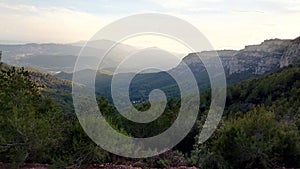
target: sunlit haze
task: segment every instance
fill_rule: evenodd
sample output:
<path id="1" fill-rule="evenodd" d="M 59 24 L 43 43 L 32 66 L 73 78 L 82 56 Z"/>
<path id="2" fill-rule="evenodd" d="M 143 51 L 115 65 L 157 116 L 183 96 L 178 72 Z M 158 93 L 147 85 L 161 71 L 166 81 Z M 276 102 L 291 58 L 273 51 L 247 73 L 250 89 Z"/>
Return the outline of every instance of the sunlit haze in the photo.
<path id="1" fill-rule="evenodd" d="M 64 1 L 56 0 L 46 1 L 30 0 L 26 1 L 18 0 L 0 0 L 0 43 L 11 42 L 11 43 L 24 42 L 47 43 L 69 43 L 89 39 L 100 29 L 107 24 L 112 22 L 120 18 L 134 14 L 149 12 L 156 12 L 169 14 L 185 20 L 196 26 L 209 40 L 215 49 L 241 49 L 246 45 L 259 43 L 266 39 L 276 38 L 291 39 L 299 36 L 300 25 L 296 23 L 300 22 L 300 1 L 294 0 L 278 1 L 280 0 L 247 0 L 243 1 L 233 0 L 228 1 L 222 0 L 189 0 L 185 1 L 173 0 L 146 0 L 136 1 L 130 0 L 124 1 L 120 0 L 114 1 L 102 0 L 90 1 L 68 0 Z M 172 50 L 178 53 L 187 53 L 186 49 L 176 42 L 170 42 L 173 40 L 155 40 L 159 37 L 148 37 L 136 38 L 132 40 L 128 39 L 128 44 L 136 46 L 142 46 L 157 47 Z"/>

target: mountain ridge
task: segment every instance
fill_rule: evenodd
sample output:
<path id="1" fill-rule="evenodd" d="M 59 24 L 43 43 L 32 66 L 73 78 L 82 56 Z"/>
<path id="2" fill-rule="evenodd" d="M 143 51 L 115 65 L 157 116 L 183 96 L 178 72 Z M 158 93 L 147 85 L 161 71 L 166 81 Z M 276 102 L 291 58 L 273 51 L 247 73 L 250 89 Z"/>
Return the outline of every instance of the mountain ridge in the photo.
<path id="1" fill-rule="evenodd" d="M 266 40 L 259 44 L 255 45 L 247 45 L 244 49 L 238 50 L 225 50 L 207 51 L 192 53 L 186 56 L 182 61 L 189 65 L 194 64 L 198 66 L 202 64 L 198 57 L 206 57 L 212 55 L 218 54 L 223 64 L 223 66 L 228 75 L 231 75 L 237 73 L 242 73 L 248 71 L 254 75 L 260 75 L 270 71 L 275 68 L 281 68 L 289 65 L 300 58 L 300 46 L 298 42 L 300 41 L 300 37 L 291 40 L 283 39 L 272 39 Z"/>
<path id="2" fill-rule="evenodd" d="M 143 102 L 147 100 L 147 97 L 150 91 L 154 89 L 162 89 L 168 96 L 175 97 L 179 97 L 180 95 L 178 88 L 174 79 L 166 74 L 172 72 L 184 77 L 188 76 L 188 72 L 183 64 L 186 64 L 192 71 L 198 84 L 199 90 L 207 90 L 210 86 L 210 81 L 205 67 L 198 56 L 205 58 L 218 54 L 223 64 L 227 82 L 227 84 L 233 84 L 263 75 L 295 63 L 300 59 L 300 45 L 291 40 L 284 40 L 275 39 L 271 40 L 267 40 L 258 45 L 254 45 L 248 46 L 243 49 L 238 51 L 232 50 L 206 51 L 196 53 L 192 53 L 185 57 L 178 66 L 168 71 L 155 73 L 137 74 L 131 83 L 130 91 L 134 93 L 133 100 L 137 102 Z M 83 85 L 91 86 L 95 86 L 97 91 L 100 95 L 110 97 L 110 86 L 112 75 L 104 74 L 98 72 L 95 80 L 96 84 L 88 84 L 89 79 L 94 78 L 90 76 L 92 70 L 86 70 L 80 72 L 82 82 L 88 82 Z M 72 80 L 72 74 L 64 73 L 63 72 L 55 75 L 55 77 Z M 119 78 L 124 79 L 128 78 L 127 74 L 118 74 Z"/>

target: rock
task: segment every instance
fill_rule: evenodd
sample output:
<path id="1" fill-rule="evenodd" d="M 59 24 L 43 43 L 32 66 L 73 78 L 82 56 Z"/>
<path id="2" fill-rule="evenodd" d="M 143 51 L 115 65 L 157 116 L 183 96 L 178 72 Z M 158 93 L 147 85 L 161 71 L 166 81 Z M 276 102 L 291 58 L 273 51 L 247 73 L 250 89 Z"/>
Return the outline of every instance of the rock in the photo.
<path id="1" fill-rule="evenodd" d="M 218 54 L 221 60 L 225 71 L 228 76 L 235 74 L 244 73 L 255 75 L 260 75 L 268 72 L 272 70 L 293 64 L 300 59 L 300 37 L 293 40 L 284 40 L 276 39 L 266 40 L 258 45 L 253 45 L 247 46 L 243 49 L 238 51 L 234 50 L 205 51 L 197 53 L 192 53 L 187 56 L 182 61 L 189 66 L 193 72 L 200 73 L 205 71 L 205 67 L 197 55 L 204 59 L 208 59 L 209 60 L 212 56 L 216 56 Z M 179 73 L 184 70 L 184 67 L 179 65 L 178 67 L 173 70 Z M 214 66 L 212 62 L 212 66 Z"/>
<path id="2" fill-rule="evenodd" d="M 133 165 L 133 167 L 137 167 L 144 168 L 145 164 L 143 162 L 139 161 L 137 163 L 136 161 Z"/>

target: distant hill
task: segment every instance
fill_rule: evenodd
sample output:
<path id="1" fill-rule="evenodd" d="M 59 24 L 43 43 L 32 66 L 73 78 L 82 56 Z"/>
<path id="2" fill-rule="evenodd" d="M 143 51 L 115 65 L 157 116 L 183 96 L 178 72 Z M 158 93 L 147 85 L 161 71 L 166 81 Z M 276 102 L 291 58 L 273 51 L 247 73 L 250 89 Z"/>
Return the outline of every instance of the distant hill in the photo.
<path id="1" fill-rule="evenodd" d="M 131 88 L 133 100 L 138 101 L 144 101 L 148 99 L 148 94 L 152 89 L 159 88 L 165 91 L 168 96 L 175 97 L 181 96 L 177 85 L 173 78 L 166 74 L 171 72 L 178 74 L 185 78 L 187 71 L 184 69 L 183 64 L 187 64 L 193 73 L 198 83 L 200 90 L 205 90 L 210 87 L 210 84 L 207 72 L 203 64 L 197 55 L 204 58 L 208 58 L 213 55 L 218 54 L 223 64 L 228 84 L 233 84 L 271 72 L 275 71 L 280 68 L 296 63 L 300 58 L 300 47 L 299 38 L 292 40 L 281 40 L 279 39 L 267 40 L 258 45 L 247 46 L 243 49 L 238 51 L 233 50 L 207 51 L 196 53 L 191 53 L 183 59 L 181 64 L 167 72 L 149 73 L 137 75 L 132 81 Z M 101 95 L 110 97 L 110 85 L 112 76 L 99 72 L 98 71 L 96 79 L 96 91 Z M 62 72 L 54 76 L 56 77 L 69 80 L 72 80 L 72 74 L 70 73 Z M 89 79 L 92 70 L 84 70 L 80 71 L 82 78 Z M 118 74 L 119 77 L 126 79 L 130 74 Z M 95 85 L 93 84 L 84 84 L 87 85 Z"/>
<path id="2" fill-rule="evenodd" d="M 3 62 L 13 65 L 18 66 L 23 66 L 36 68 L 43 71 L 48 72 L 65 71 L 69 72 L 73 71 L 76 60 L 80 51 L 82 47 L 68 44 L 51 44 L 53 43 L 45 44 L 38 44 L 30 43 L 32 44 L 16 45 L 0 45 L 0 48 L 3 52 Z M 120 44 L 110 55 L 110 57 L 106 59 L 103 65 L 103 69 L 109 69 L 110 65 L 118 63 L 123 56 L 121 55 L 126 55 L 130 51 L 134 49 L 133 47 L 124 46 L 124 47 Z M 95 62 L 96 58 L 99 54 L 105 52 L 102 48 L 86 47 L 86 57 L 86 64 L 87 68 Z M 104 47 L 108 45 L 107 40 L 99 41 L 98 42 L 99 45 Z"/>
<path id="3" fill-rule="evenodd" d="M 0 50 L 4 51 L 2 61 L 11 65 L 18 66 L 32 67 L 48 73 L 54 74 L 61 71 L 67 72 L 71 72 L 74 70 L 74 66 L 81 49 L 85 46 L 84 54 L 80 56 L 85 58 L 81 64 L 85 67 L 82 69 L 92 69 L 98 62 L 97 58 L 101 55 L 106 53 L 106 50 L 110 47 L 116 43 L 108 40 L 97 40 L 95 41 L 89 41 L 86 45 L 85 41 L 75 43 L 67 44 L 56 44 L 52 43 L 38 44 L 34 43 L 24 44 L 16 44 L 0 45 Z M 110 50 L 110 51 L 102 62 L 100 68 L 98 69 L 107 71 L 114 72 L 115 68 L 128 56 L 138 51 L 138 49 L 132 46 L 127 45 L 119 43 Z M 148 62 L 153 62 L 153 65 L 163 65 L 164 69 L 169 69 L 177 65 L 180 61 L 172 60 L 167 58 L 163 58 L 155 55 L 153 56 L 147 56 Z M 143 68 L 146 62 L 145 60 L 131 62 L 121 70 L 122 73 L 134 71 L 137 66 Z"/>
<path id="4" fill-rule="evenodd" d="M 300 60 L 300 47 L 299 38 L 292 40 L 278 40 L 280 39 L 267 40 L 259 45 L 248 46 L 243 49 L 238 51 L 228 50 L 217 51 L 222 61 L 226 74 L 228 84 L 233 84 L 271 72 L 273 72 L 280 68 L 293 64 Z M 154 89 L 160 89 L 164 91 L 168 97 L 175 98 L 180 96 L 179 88 L 173 78 L 167 74 L 170 72 L 159 72 L 155 73 L 150 73 L 138 74 L 133 80 L 130 86 L 130 93 L 132 101 L 138 103 L 148 100 L 149 92 Z M 59 102 L 67 105 L 64 101 L 70 102 L 71 98 L 71 82 L 73 73 L 61 72 L 53 76 L 48 74 L 42 73 L 35 69 L 30 70 L 33 81 L 35 81 L 41 89 L 48 89 L 42 92 L 46 92 L 56 98 Z M 96 84 L 91 84 L 85 79 L 89 79 L 93 71 L 89 69 L 86 69 L 79 72 L 82 78 L 82 82 L 87 82 L 79 85 L 84 85 L 88 87 L 95 85 L 96 93 L 99 96 L 103 96 L 111 100 L 111 82 L 112 76 L 109 72 L 97 71 Z M 204 91 L 208 89 L 210 85 L 207 73 L 202 63 L 195 54 L 190 54 L 181 61 L 189 66 L 197 80 L 200 90 Z M 181 64 L 178 65 L 178 66 L 168 71 L 182 75 L 184 77 L 186 73 Z M 122 79 L 127 79 L 132 74 L 126 73 L 122 73 L 115 75 Z M 199 52 L 200 57 L 204 55 L 208 56 L 214 52 Z M 30 44 L 32 45 L 27 45 L 26 49 L 30 48 L 29 46 L 40 47 L 44 45 Z M 69 46 L 70 52 L 71 50 L 75 46 Z M 56 46 L 55 44 L 45 46 Z M 48 48 L 44 47 L 43 52 Z M 38 49 L 32 48 L 33 51 Z M 12 46 L 7 46 L 8 48 Z"/>

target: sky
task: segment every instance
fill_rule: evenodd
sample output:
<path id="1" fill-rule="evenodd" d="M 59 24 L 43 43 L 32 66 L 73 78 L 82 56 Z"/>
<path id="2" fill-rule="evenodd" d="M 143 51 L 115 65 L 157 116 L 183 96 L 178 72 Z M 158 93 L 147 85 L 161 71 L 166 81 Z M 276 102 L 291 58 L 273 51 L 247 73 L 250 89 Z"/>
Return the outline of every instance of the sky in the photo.
<path id="1" fill-rule="evenodd" d="M 100 29 L 104 26 L 120 18 L 135 14 L 155 12 L 172 15 L 185 20 L 196 26 L 207 38 L 211 43 L 215 49 L 240 49 L 247 45 L 260 43 L 266 39 L 278 38 L 285 39 L 293 39 L 300 36 L 300 0 L 51 0 L 47 1 L 35 0 L 0 0 L 0 42 L 25 42 L 44 43 L 48 42 L 57 43 L 69 43 L 89 39 Z M 129 40 L 127 44 L 136 45 L 140 45 L 170 48 L 170 50 L 185 50 L 178 47 L 169 40 L 148 36 L 148 37 Z"/>

